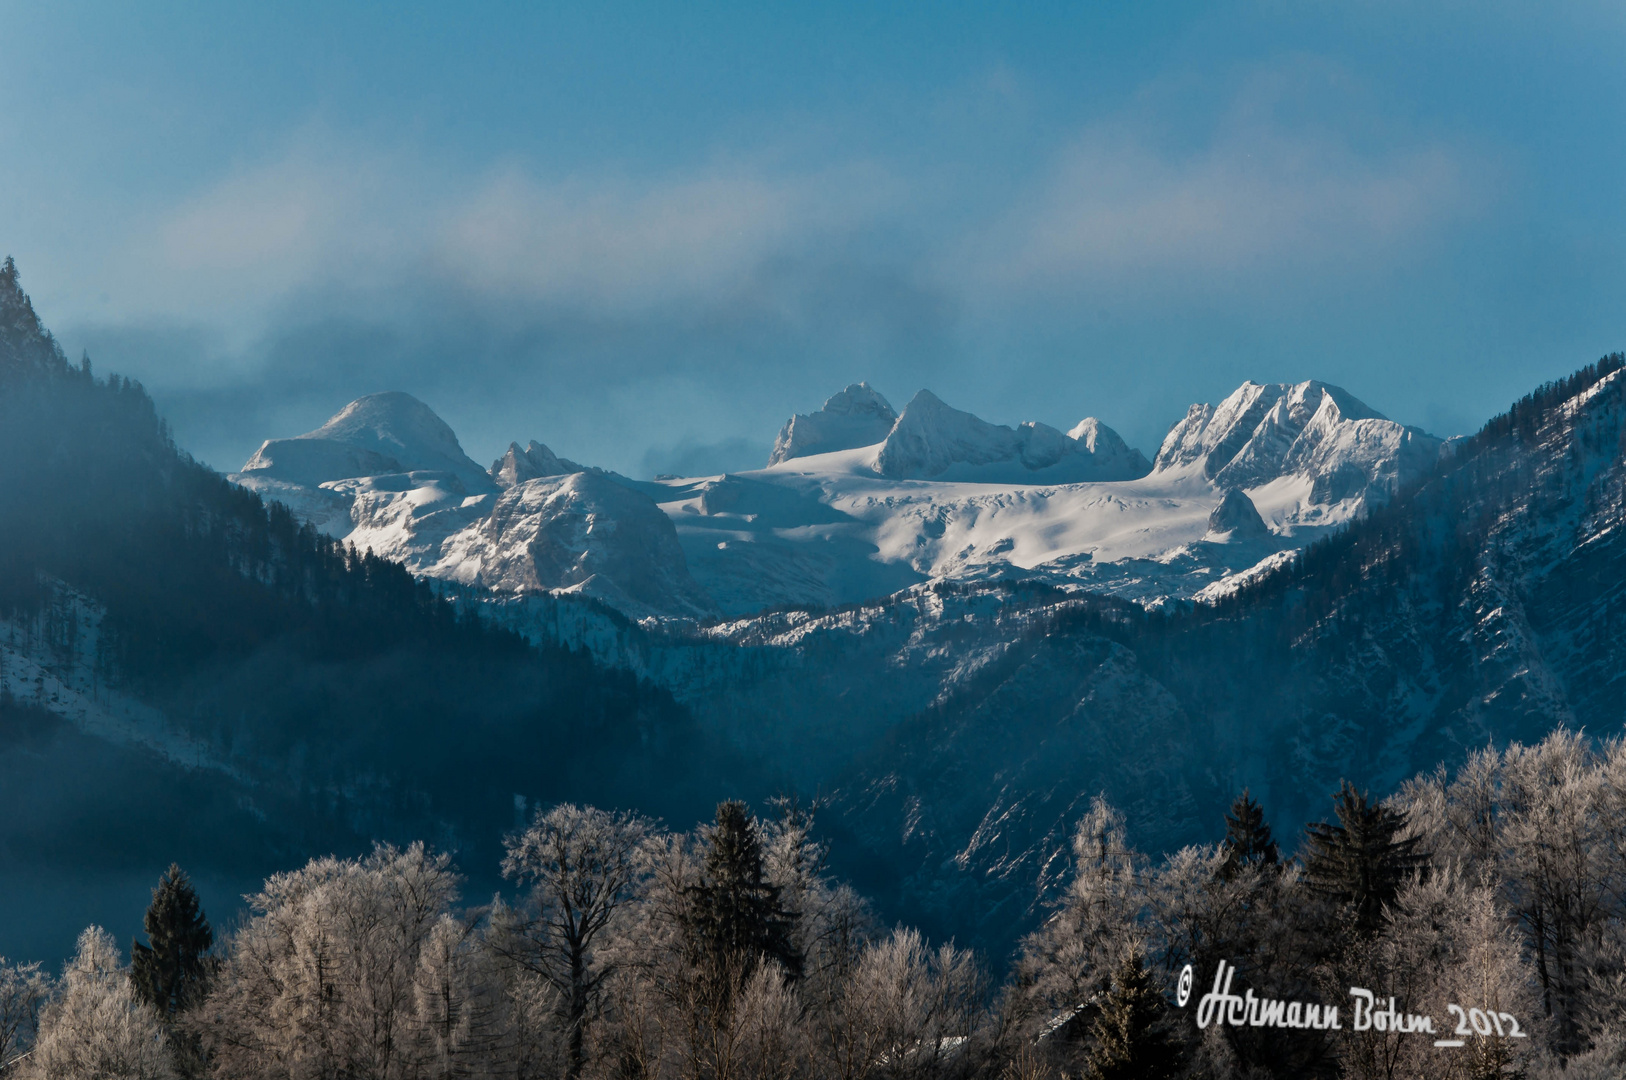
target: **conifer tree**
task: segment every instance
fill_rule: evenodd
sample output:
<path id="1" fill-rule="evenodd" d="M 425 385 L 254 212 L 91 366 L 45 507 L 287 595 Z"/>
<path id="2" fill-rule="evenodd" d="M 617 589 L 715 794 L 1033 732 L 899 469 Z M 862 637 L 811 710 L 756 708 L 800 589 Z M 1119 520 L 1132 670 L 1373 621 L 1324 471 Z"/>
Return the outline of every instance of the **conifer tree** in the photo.
<path id="1" fill-rule="evenodd" d="M 1322 822 L 1307 826 L 1308 855 L 1304 877 L 1311 890 L 1354 909 L 1356 931 L 1369 937 L 1383 927 L 1384 907 L 1393 903 L 1405 881 L 1427 868 L 1428 856 L 1419 850 L 1419 837 L 1400 837 L 1407 824 L 1405 815 L 1370 800 L 1346 780 L 1334 798 L 1338 825 Z"/>
<path id="2" fill-rule="evenodd" d="M 206 992 L 211 968 L 209 952 L 213 944 L 213 933 L 189 879 L 178 865 L 172 864 L 161 878 L 144 918 L 144 928 L 150 944 L 133 943 L 130 978 L 137 997 L 154 1008 L 163 1022 L 171 1025 L 183 1011 L 200 1001 Z"/>
<path id="3" fill-rule="evenodd" d="M 1176 1076 L 1180 1063 L 1180 1048 L 1164 1022 L 1167 1007 L 1138 951 L 1124 958 L 1113 974 L 1112 983 L 1091 1030 L 1091 1044 L 1083 1073 L 1084 1080 L 1162 1080 Z"/>
<path id="4" fill-rule="evenodd" d="M 1232 880 L 1241 869 L 1257 865 L 1274 866 L 1279 862 L 1279 849 L 1264 818 L 1262 807 L 1252 800 L 1249 790 L 1245 788 L 1232 805 L 1230 812 L 1226 816 L 1227 834 L 1223 844 L 1226 856 L 1219 875 L 1226 880 Z"/>
<path id="5" fill-rule="evenodd" d="M 707 831 L 707 849 L 703 864 L 701 883 L 691 889 L 691 917 L 703 964 L 716 976 L 729 972 L 746 975 L 764 958 L 776 959 L 792 979 L 801 975 L 802 959 L 793 946 L 791 920 L 780 903 L 780 890 L 767 879 L 759 837 L 744 803 L 732 800 L 718 804 L 715 824 Z"/>

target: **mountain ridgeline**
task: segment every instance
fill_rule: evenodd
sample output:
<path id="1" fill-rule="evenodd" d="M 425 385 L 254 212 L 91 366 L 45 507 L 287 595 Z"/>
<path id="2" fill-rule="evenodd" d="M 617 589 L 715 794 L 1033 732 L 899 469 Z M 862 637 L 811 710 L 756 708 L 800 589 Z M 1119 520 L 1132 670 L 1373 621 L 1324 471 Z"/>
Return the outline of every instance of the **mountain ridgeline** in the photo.
<path id="1" fill-rule="evenodd" d="M 496 871 L 498 838 L 530 805 L 572 799 L 695 821 L 716 798 L 791 790 L 826 795 L 836 863 L 895 917 L 1001 954 L 1063 888 L 1073 827 L 1103 792 L 1152 851 L 1215 838 L 1213 825 L 1245 786 L 1282 822 L 1310 821 L 1345 779 L 1380 792 L 1488 743 L 1533 742 L 1560 725 L 1606 736 L 1622 729 L 1618 673 L 1626 668 L 1626 380 L 1618 354 L 1540 389 L 1471 437 L 1448 442 L 1387 419 L 1336 386 L 1247 383 L 1219 404 L 1193 406 L 1149 462 L 1093 417 L 1070 429 L 989 424 L 922 391 L 900 412 L 862 383 L 785 425 L 768 468 L 723 476 L 637 480 L 574 463 L 534 440 L 481 469 L 429 407 L 402 393 L 370 394 L 307 435 L 268 439 L 238 474 L 222 478 L 178 451 L 141 387 L 68 362 L 36 317 L 8 261 L 0 278 L 0 851 L 12 882 L 91 866 L 148 878 L 176 859 L 199 874 L 253 879 L 319 851 L 361 852 L 373 838 L 453 847 L 478 884 Z"/>
<path id="2" fill-rule="evenodd" d="M 68 362 L 38 320 L 9 259 L 0 273 L 0 723 L 0 847 L 10 909 L 30 904 L 25 882 L 69 875 L 138 874 L 180 857 L 209 875 L 247 881 L 313 852 L 363 850 L 376 837 L 430 836 L 494 878 L 497 840 L 524 803 L 588 795 L 673 814 L 700 813 L 732 768 L 669 695 L 557 645 L 536 646 L 464 613 L 397 564 L 337 542 L 178 452 L 142 387 Z M 46 913 L 12 919 L 12 934 L 53 933 Z"/>
<path id="3" fill-rule="evenodd" d="M 1289 819 L 1309 820 L 1316 802 L 1346 779 L 1384 792 L 1437 763 L 1456 763 L 1475 747 L 1535 742 L 1559 726 L 1608 737 L 1622 731 L 1620 680 L 1626 657 L 1626 382 L 1618 353 L 1535 392 L 1452 448 L 1431 473 L 1305 552 L 1208 603 L 1158 611 L 1108 599 L 1055 599 L 1036 613 L 988 663 L 894 730 L 847 787 L 849 814 L 875 849 L 914 869 L 900 883 L 899 905 L 933 925 L 996 936 L 1022 886 L 1041 885 L 1076 816 L 1096 791 L 1105 791 L 1164 849 L 1203 838 L 1217 807 L 1245 786 Z"/>

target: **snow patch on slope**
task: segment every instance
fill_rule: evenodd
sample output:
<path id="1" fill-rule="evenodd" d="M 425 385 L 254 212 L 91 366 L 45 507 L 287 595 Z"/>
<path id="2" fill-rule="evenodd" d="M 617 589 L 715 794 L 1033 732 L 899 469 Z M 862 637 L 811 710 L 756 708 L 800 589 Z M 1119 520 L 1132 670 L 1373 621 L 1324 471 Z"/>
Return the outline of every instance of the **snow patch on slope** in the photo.
<path id="1" fill-rule="evenodd" d="M 221 760 L 211 745 L 173 727 L 162 713 L 128 695 L 108 688 L 96 665 L 105 608 L 60 582 L 51 583 L 52 593 L 50 627 L 39 617 L 16 616 L 0 621 L 0 694 L 60 716 L 84 733 L 117 745 L 149 750 L 173 763 L 191 768 L 206 768 L 244 780 L 238 770 Z"/>

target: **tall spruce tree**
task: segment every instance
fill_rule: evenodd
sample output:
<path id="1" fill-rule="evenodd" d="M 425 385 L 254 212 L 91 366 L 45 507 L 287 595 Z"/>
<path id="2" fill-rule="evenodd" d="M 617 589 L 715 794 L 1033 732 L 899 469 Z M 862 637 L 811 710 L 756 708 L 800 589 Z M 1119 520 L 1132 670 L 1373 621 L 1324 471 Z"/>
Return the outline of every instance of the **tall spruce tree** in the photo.
<path id="1" fill-rule="evenodd" d="M 1243 869 L 1257 865 L 1272 866 L 1278 864 L 1280 858 L 1278 845 L 1272 838 L 1270 827 L 1265 823 L 1262 807 L 1251 799 L 1251 792 L 1245 788 L 1232 805 L 1230 812 L 1226 816 L 1227 834 L 1223 842 L 1226 857 L 1219 874 L 1226 880 L 1231 880 Z"/>
<path id="2" fill-rule="evenodd" d="M 1162 1080 L 1176 1076 L 1180 1068 L 1180 1047 L 1166 1024 L 1167 1003 L 1156 987 L 1139 951 L 1126 956 L 1114 972 L 1110 988 L 1101 1003 L 1101 1010 L 1091 1028 L 1089 1048 L 1082 1076 L 1087 1080 Z"/>
<path id="3" fill-rule="evenodd" d="M 763 855 L 757 831 L 743 802 L 731 800 L 718 804 L 715 824 L 706 831 L 707 851 L 703 862 L 701 883 L 690 890 L 692 926 L 703 964 L 716 975 L 747 974 L 764 958 L 777 961 L 792 978 L 800 976 L 804 961 L 793 946 L 791 920 L 780 903 L 780 889 L 766 879 Z"/>
<path id="4" fill-rule="evenodd" d="M 1372 801 L 1345 780 L 1334 799 L 1338 825 L 1322 822 L 1307 826 L 1308 853 L 1304 877 L 1311 890 L 1339 903 L 1349 904 L 1354 910 L 1354 928 L 1364 937 L 1373 935 L 1383 926 L 1385 906 L 1393 903 L 1405 881 L 1426 869 L 1429 859 L 1419 848 L 1419 837 L 1400 837 L 1407 824 L 1405 815 Z"/>
<path id="5" fill-rule="evenodd" d="M 183 1012 L 200 1003 L 208 992 L 213 966 L 209 953 L 213 945 L 213 933 L 189 879 L 177 864 L 172 863 L 160 880 L 143 921 L 149 944 L 132 942 L 130 978 L 135 997 L 152 1007 L 168 1033 L 167 1046 L 177 1075 L 184 1078 L 204 1077 L 207 1072 L 207 1062 L 200 1036 L 174 1027 Z"/>
<path id="6" fill-rule="evenodd" d="M 188 877 L 178 865 L 172 864 L 161 878 L 143 921 L 149 944 L 133 943 L 130 976 L 137 996 L 155 1008 L 163 1022 L 172 1023 L 184 1011 L 201 1000 L 207 990 L 211 967 L 209 955 L 214 935 Z"/>

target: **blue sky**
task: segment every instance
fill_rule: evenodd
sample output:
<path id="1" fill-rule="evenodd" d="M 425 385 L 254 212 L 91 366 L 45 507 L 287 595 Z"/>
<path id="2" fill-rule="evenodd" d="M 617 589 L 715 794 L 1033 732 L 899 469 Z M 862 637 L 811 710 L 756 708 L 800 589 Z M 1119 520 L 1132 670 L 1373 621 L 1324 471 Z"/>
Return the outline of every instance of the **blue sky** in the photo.
<path id="1" fill-rule="evenodd" d="M 1334 381 L 1389 415 L 1447 436 L 1469 430 L 1536 384 L 1626 345 L 1626 9 L 1617 4 L 1319 3 L 1061 5 L 23 4 L 0 0 L 0 249 L 16 256 L 37 306 L 70 351 L 145 381 L 188 447 L 215 466 L 234 469 L 263 438 L 309 430 L 357 394 L 395 388 L 419 395 L 451 422 L 474 457 L 488 461 L 511 439 L 539 439 L 564 455 L 637 473 L 757 465 L 783 418 L 862 378 L 901 404 L 921 386 L 994 421 L 1071 424 L 1096 414 L 1149 453 L 1191 401 L 1216 400 L 1245 379 Z"/>

